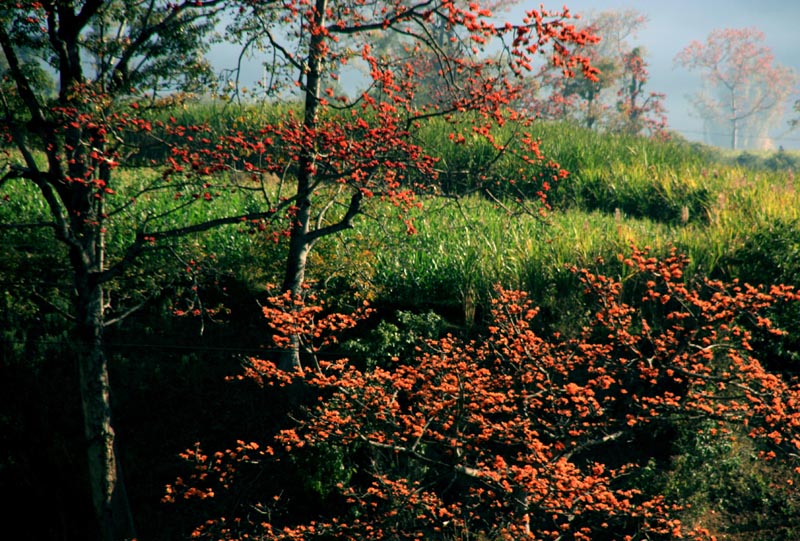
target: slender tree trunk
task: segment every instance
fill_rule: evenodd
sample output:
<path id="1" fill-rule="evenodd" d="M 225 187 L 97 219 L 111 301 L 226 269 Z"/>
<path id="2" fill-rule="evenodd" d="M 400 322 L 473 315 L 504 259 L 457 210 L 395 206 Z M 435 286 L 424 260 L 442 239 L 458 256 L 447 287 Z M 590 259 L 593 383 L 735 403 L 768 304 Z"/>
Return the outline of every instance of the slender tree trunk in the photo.
<path id="1" fill-rule="evenodd" d="M 737 150 L 738 142 L 738 112 L 736 98 L 734 93 L 732 91 L 731 100 L 731 146 L 732 150 Z"/>
<path id="2" fill-rule="evenodd" d="M 291 293 L 293 297 L 301 294 L 304 281 L 308 255 L 311 246 L 307 238 L 310 219 L 310 201 L 306 200 L 300 206 L 296 220 L 291 232 L 289 252 L 287 258 L 287 263 L 282 291 Z M 295 335 L 290 337 L 289 346 L 279 353 L 278 365 L 281 370 L 294 371 L 302 368 L 300 360 L 300 337 Z"/>
<path id="3" fill-rule="evenodd" d="M 107 359 L 103 345 L 103 288 L 93 280 L 90 273 L 79 271 L 76 275 L 78 324 L 80 392 L 84 418 L 84 429 L 87 445 L 88 466 L 93 503 L 102 541 L 126 540 L 136 538 L 132 516 L 123 481 L 115 446 L 115 434 L 111 420 L 110 388 Z"/>
<path id="4" fill-rule="evenodd" d="M 308 255 L 312 244 L 309 234 L 311 219 L 311 202 L 315 155 L 315 148 L 305 148 L 299 157 L 297 185 L 297 210 L 291 230 L 289 251 L 282 290 L 297 295 L 301 294 L 304 281 Z M 310 40 L 305 83 L 304 127 L 312 133 L 317 129 L 319 103 L 323 65 L 324 45 L 324 34 L 312 29 Z M 299 336 L 291 336 L 289 347 L 279 354 L 278 367 L 284 370 L 294 370 L 302 368 L 299 355 L 300 341 Z M 327 0 L 316 0 L 315 6 L 314 27 L 322 27 L 325 23 L 325 13 L 327 6 Z"/>

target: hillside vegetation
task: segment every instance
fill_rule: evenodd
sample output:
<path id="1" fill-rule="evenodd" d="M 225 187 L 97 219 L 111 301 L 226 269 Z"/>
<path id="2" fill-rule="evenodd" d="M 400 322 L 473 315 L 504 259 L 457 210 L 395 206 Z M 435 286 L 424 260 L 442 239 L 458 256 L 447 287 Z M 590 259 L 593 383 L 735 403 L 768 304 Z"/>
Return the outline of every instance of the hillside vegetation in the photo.
<path id="1" fill-rule="evenodd" d="M 780 151 L 764 157 L 742 154 L 732 156 L 678 139 L 663 141 L 591 131 L 567 124 L 540 122 L 526 129 L 509 121 L 495 139 L 511 141 L 522 129 L 541 140 L 540 178 L 548 181 L 547 210 L 527 212 L 518 204 L 523 196 L 535 198 L 540 186 L 516 186 L 516 192 L 486 189 L 475 177 L 502 169 L 508 177 L 521 166 L 512 150 L 496 162 L 478 137 L 455 146 L 447 137 L 453 127 L 432 122 L 418 143 L 439 160 L 440 184 L 437 191 L 417 194 L 422 207 L 412 212 L 414 235 L 393 206 L 376 198 L 367 202 L 353 229 L 320 241 L 310 261 L 311 289 L 336 309 L 351 310 L 366 298 L 376 312 L 320 355 L 329 359 L 345 355 L 365 365 L 412 353 L 419 340 L 446 335 L 477 336 L 484 330 L 496 286 L 526 291 L 541 310 L 537 324 L 567 336 L 577 334 L 590 315 L 575 266 L 620 279 L 625 297 L 633 300 L 642 288 L 622 261 L 637 247 L 664 258 L 674 250 L 689 257 L 685 281 L 706 277 L 753 284 L 800 284 L 800 155 Z M 224 378 L 238 373 L 243 358 L 268 353 L 269 333 L 261 309 L 272 284 L 280 282 L 284 249 L 280 233 L 257 223 L 243 223 L 203 233 L 147 255 L 134 274 L 114 282 L 109 297 L 125 296 L 143 307 L 108 332 L 115 408 L 133 508 L 137 510 L 142 539 L 175 539 L 196 525 L 209 508 L 166 510 L 160 502 L 164 489 L 183 470 L 176 454 L 200 440 L 225 446 L 229 438 L 285 426 L 282 398 Z M 21 509 L 48 485 L 58 513 L 37 527 L 43 538 L 67 521 L 76 529 L 91 509 L 75 508 L 73 494 L 84 491 L 79 472 L 63 470 L 63 464 L 77 462 L 73 412 L 81 406 L 62 382 L 75 380 L 70 343 L 64 317 L 72 293 L 56 254 L 64 249 L 41 229 L 2 231 L 0 341 L 4 360 L 0 381 L 0 488 L 14 488 Z M 783 467 L 757 459 L 759 449 L 742 433 L 714 439 L 714 426 L 701 418 L 665 423 L 638 441 L 654 457 L 631 483 L 661 491 L 684 507 L 680 514 L 686 524 L 707 527 L 725 540 L 796 539 L 800 536 L 800 497 L 786 485 Z M 286 486 L 302 514 L 325 502 L 331 487 L 344 473 L 329 470 L 343 457 L 306 455 L 273 476 Z M 752 345 L 765 364 L 789 377 L 800 373 L 800 310 L 796 304 L 772 308 L 772 321 L 788 335 L 753 334 Z M 193 104 L 169 113 L 188 126 L 206 123 L 214 133 L 253 127 L 286 111 L 286 106 L 240 107 L 230 104 Z M 47 216 L 44 208 L 22 187 L 10 182 L 0 203 L 0 224 Z M 254 189 L 186 208 L 187 212 L 218 213 L 223 206 L 258 207 L 260 194 Z M 161 150 L 148 147 L 124 173 L 131 188 L 161 171 L 149 168 Z M 133 207 L 132 213 L 157 212 L 158 196 L 144 208 Z M 280 178 L 267 178 L 259 189 L 276 190 Z M 556 164 L 569 174 L 551 182 Z M 110 246 L 111 258 L 123 257 Z"/>

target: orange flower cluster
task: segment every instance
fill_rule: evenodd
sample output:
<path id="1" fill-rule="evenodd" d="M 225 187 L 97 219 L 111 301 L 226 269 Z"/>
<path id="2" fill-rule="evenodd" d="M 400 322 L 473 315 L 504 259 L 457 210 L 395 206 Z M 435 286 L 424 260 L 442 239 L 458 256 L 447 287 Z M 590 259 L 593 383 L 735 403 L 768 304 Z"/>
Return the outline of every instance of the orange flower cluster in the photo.
<path id="1" fill-rule="evenodd" d="M 469 533 L 493 539 L 562 539 L 587 540 L 599 538 L 708 539 L 707 530 L 687 530 L 673 515 L 678 508 L 661 497 L 628 487 L 621 481 L 640 466 L 636 463 L 616 463 L 612 458 L 639 427 L 672 416 L 701 416 L 717 421 L 720 428 L 746 425 L 765 451 L 764 457 L 790 459 L 800 451 L 800 386 L 766 370 L 752 354 L 750 336 L 755 327 L 778 333 L 761 314 L 774 303 L 800 301 L 799 292 L 788 286 L 765 288 L 708 280 L 684 281 L 686 258 L 673 254 L 662 261 L 636 249 L 623 263 L 631 269 L 626 280 L 644 287 L 629 305 L 622 299 L 630 294 L 619 280 L 577 268 L 595 317 L 573 337 L 539 335 L 531 324 L 538 315 L 524 292 L 497 289 L 487 336 L 469 343 L 452 336 L 431 343 L 413 359 L 394 359 L 390 365 L 362 371 L 346 360 L 321 364 L 316 372 L 283 374 L 270 363 L 261 363 L 255 379 L 284 385 L 300 381 L 326 398 L 312 406 L 293 428 L 280 431 L 273 445 L 288 454 L 307 449 L 359 450 L 359 475 L 336 487 L 344 501 L 359 512 L 277 530 L 270 524 L 250 524 L 249 534 L 296 541 L 316 537 L 351 539 L 446 539 Z M 206 525 L 199 532 L 218 535 L 220 529 Z M 290 320 L 291 332 L 306 331 Z"/>

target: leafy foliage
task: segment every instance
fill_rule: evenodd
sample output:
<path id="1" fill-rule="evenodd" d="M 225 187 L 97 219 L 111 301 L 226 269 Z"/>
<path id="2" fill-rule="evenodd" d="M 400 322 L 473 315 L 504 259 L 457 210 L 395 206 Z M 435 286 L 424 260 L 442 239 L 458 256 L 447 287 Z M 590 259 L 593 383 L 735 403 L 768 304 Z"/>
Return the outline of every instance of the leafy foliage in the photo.
<path id="1" fill-rule="evenodd" d="M 209 69 L 201 57 L 222 2 L 218 0 L 180 3 L 96 0 L 84 2 L 4 2 L 0 8 L 0 46 L 4 61 L 0 89 L 3 142 L 13 144 L 14 153 L 4 150 L 0 158 L 0 188 L 13 181 L 26 182 L 38 196 L 41 206 L 1 224 L 4 231 L 48 230 L 62 246 L 63 271 L 73 289 L 68 308 L 59 311 L 73 322 L 78 360 L 78 391 L 82 404 L 90 492 L 96 517 L 93 526 L 101 539 L 131 538 L 136 535 L 119 468 L 111 418 L 110 387 L 103 330 L 141 307 L 143 300 L 136 294 L 110 300 L 111 283 L 129 271 L 140 256 L 161 242 L 242 220 L 262 218 L 265 214 L 212 217 L 184 212 L 214 198 L 211 186 L 198 181 L 196 171 L 171 184 L 169 175 L 143 175 L 139 183 L 123 185 L 115 175 L 131 153 L 121 132 L 151 133 L 154 126 L 137 112 L 146 105 L 158 106 L 165 95 L 196 90 Z M 142 204 L 167 192 L 174 196 L 173 204 L 158 216 Z M 58 87 L 50 94 L 42 79 L 42 72 L 52 73 Z M 190 157 L 177 151 L 178 160 L 192 164 Z M 181 199 L 181 193 L 190 191 L 194 197 Z M 143 296 L 156 295 L 157 289 Z"/>

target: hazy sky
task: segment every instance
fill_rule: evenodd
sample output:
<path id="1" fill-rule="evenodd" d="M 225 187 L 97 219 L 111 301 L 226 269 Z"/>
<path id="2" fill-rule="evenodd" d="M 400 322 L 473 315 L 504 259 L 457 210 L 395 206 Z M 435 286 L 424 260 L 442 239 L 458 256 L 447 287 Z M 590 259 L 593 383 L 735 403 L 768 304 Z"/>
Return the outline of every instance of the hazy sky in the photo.
<path id="1" fill-rule="evenodd" d="M 800 74 L 800 0 L 651 0 L 643 1 L 595 0 L 563 0 L 555 4 L 544 0 L 545 8 L 557 8 L 565 4 L 574 13 L 599 12 L 609 10 L 635 9 L 647 17 L 649 21 L 636 38 L 631 41 L 632 45 L 642 45 L 646 48 L 651 78 L 648 84 L 649 90 L 667 94 L 666 104 L 670 127 L 692 140 L 702 140 L 702 122 L 693 112 L 687 96 L 698 90 L 700 83 L 697 74 L 674 65 L 675 55 L 693 40 L 704 41 L 710 32 L 715 29 L 755 27 L 766 33 L 766 45 L 772 49 L 778 63 L 792 67 Z M 800 149 L 800 129 L 775 140 L 775 146 L 782 145 L 786 148 Z M 785 120 L 777 132 L 786 132 L 788 127 Z M 518 9 L 511 12 L 510 17 L 524 10 L 524 2 Z M 796 97 L 800 97 L 799 88 Z"/>
<path id="2" fill-rule="evenodd" d="M 691 140 L 703 140 L 703 123 L 693 112 L 687 96 L 700 89 L 699 75 L 674 65 L 675 55 L 693 40 L 704 41 L 710 32 L 717 29 L 754 27 L 766 33 L 766 45 L 772 49 L 779 64 L 792 67 L 800 74 L 800 0 L 578 0 L 523 0 L 509 12 L 497 17 L 512 21 L 521 19 L 525 9 L 538 8 L 541 1 L 547 9 L 557 9 L 565 5 L 574 13 L 581 14 L 611 10 L 635 9 L 649 20 L 636 38 L 630 40 L 632 46 L 644 46 L 651 76 L 647 90 L 666 94 L 666 106 L 669 119 L 669 127 Z M 781 145 L 787 149 L 800 149 L 800 130 L 788 134 L 787 117 L 773 133 L 775 148 Z M 217 65 L 231 65 L 235 60 L 235 51 L 216 49 L 212 55 L 212 61 Z M 252 78 L 257 80 L 262 74 L 261 68 L 254 64 L 249 64 Z M 800 98 L 800 88 L 794 98 Z"/>

